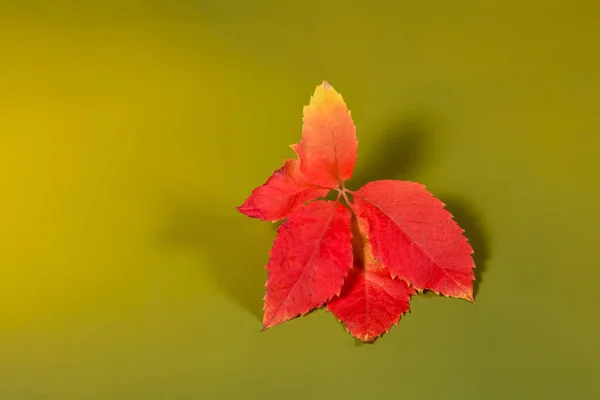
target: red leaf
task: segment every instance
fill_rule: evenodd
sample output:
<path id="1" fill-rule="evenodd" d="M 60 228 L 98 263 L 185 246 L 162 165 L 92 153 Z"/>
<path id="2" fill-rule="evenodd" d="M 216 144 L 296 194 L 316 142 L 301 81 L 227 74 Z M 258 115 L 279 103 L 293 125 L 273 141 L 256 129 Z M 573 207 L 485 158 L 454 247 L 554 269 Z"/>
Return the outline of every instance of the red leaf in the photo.
<path id="1" fill-rule="evenodd" d="M 327 195 L 328 189 L 321 189 L 307 182 L 299 171 L 300 161 L 290 159 L 285 161 L 284 165 L 273 173 L 268 179 L 265 184 L 255 189 L 247 200 L 241 206 L 237 207 L 237 210 L 250 217 L 257 218 L 264 220 L 277 221 L 283 219 L 290 213 L 308 201 Z"/>
<path id="2" fill-rule="evenodd" d="M 325 188 L 334 188 L 352 176 L 357 156 L 357 148 L 356 129 L 342 96 L 325 81 L 316 88 L 309 105 L 304 107 L 302 139 L 299 144 L 292 146 L 301 161 L 301 170 L 308 181 Z"/>
<path id="3" fill-rule="evenodd" d="M 338 202 L 319 200 L 307 204 L 290 214 L 287 219 L 278 229 L 278 234 L 271 252 L 267 267 L 269 274 L 265 299 L 263 324 L 266 329 L 306 313 L 312 309 L 321 306 L 332 297 L 339 294 L 346 276 L 352 265 L 352 255 L 350 221 L 350 211 Z"/>
<path id="4" fill-rule="evenodd" d="M 357 156 L 356 129 L 343 98 L 325 81 L 316 88 L 308 106 L 304 107 L 302 141 L 292 146 L 299 160 L 288 160 L 237 209 L 250 217 L 273 221 L 288 219 L 279 227 L 267 267 L 269 273 L 264 305 L 263 330 L 304 314 L 325 304 L 347 328 L 352 335 L 364 341 L 371 341 L 388 331 L 409 309 L 409 298 L 417 291 L 430 290 L 448 296 L 463 298 L 473 302 L 474 263 L 471 255 L 473 251 L 462 231 L 441 202 L 418 183 L 402 181 L 374 181 L 355 192 L 346 189 L 344 182 L 352 176 Z M 336 202 L 314 199 L 325 196 L 330 188 L 339 192 Z M 338 202 L 341 197 L 353 208 L 352 225 L 349 210 Z M 354 198 L 354 204 L 350 203 L 349 194 Z"/>
<path id="5" fill-rule="evenodd" d="M 367 219 L 369 224 L 369 237 L 372 243 L 374 256 L 386 266 L 394 277 L 398 277 L 404 280 L 420 291 L 428 289 L 444 295 L 474 301 L 472 285 L 474 278 L 473 270 L 475 266 L 471 255 L 473 251 L 463 231 L 444 208 L 444 204 L 425 189 L 423 185 L 414 182 L 386 180 L 370 182 L 354 193 L 355 209 L 358 215 Z"/>
<path id="6" fill-rule="evenodd" d="M 348 288 L 344 288 L 342 295 L 331 300 L 327 304 L 327 309 L 333 313 L 345 326 L 349 333 L 361 341 L 369 342 L 388 332 L 390 328 L 398 323 L 402 315 L 408 311 L 410 296 L 415 294 L 414 290 L 403 281 L 399 279 L 392 279 L 388 271 L 382 267 L 375 271 L 354 268 L 350 271 L 346 284 Z"/>
<path id="7" fill-rule="evenodd" d="M 355 266 L 350 272 L 340 296 L 334 298 L 327 303 L 327 309 L 333 313 L 345 326 L 348 331 L 355 337 L 366 342 L 372 341 L 388 331 L 394 325 L 398 323 L 402 315 L 408 311 L 410 296 L 416 293 L 406 282 L 399 279 L 393 279 L 388 271 L 373 257 L 371 245 L 365 234 L 368 230 L 367 222 L 361 218 L 357 223 L 353 224 L 353 238 L 360 238 L 355 243 Z M 354 218 L 352 222 L 357 222 Z"/>

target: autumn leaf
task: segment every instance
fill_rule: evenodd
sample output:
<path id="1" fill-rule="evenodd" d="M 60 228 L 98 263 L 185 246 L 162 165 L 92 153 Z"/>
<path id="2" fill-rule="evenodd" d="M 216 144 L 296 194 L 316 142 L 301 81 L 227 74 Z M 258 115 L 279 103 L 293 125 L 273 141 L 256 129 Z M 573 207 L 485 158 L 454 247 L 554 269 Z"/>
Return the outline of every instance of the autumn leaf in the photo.
<path id="1" fill-rule="evenodd" d="M 344 182 L 352 176 L 357 156 L 356 130 L 349 111 L 341 95 L 324 81 L 317 88 L 303 114 L 302 140 L 292 147 L 298 158 L 288 160 L 261 186 L 255 189 L 238 210 L 249 217 L 270 221 L 284 220 L 277 233 L 267 266 L 268 274 L 264 304 L 263 331 L 324 305 L 341 321 L 353 336 L 363 341 L 371 341 L 389 331 L 409 309 L 409 299 L 417 291 L 430 290 L 446 296 L 473 301 L 474 264 L 471 255 L 473 251 L 463 231 L 444 208 L 444 204 L 419 183 L 391 180 L 370 182 L 355 192 L 347 189 Z M 330 189 L 337 191 L 336 201 L 317 200 L 327 195 Z"/>
<path id="2" fill-rule="evenodd" d="M 311 182 L 323 188 L 336 188 L 341 183 L 347 180 L 352 176 L 357 156 L 357 147 L 356 130 L 349 111 L 340 94 L 325 81 L 323 84 L 317 87 L 309 105 L 304 107 L 302 139 L 298 144 L 292 146 L 301 161 L 301 172 Z"/>
<path id="3" fill-rule="evenodd" d="M 474 301 L 473 297 L 474 263 L 471 255 L 473 251 L 461 229 L 448 211 L 444 209 L 444 204 L 430 193 L 421 184 L 405 181 L 386 180 L 370 182 L 354 193 L 354 210 L 358 215 L 367 219 L 369 223 L 369 237 L 373 246 L 373 253 L 389 270 L 393 276 L 404 280 L 420 291 L 427 289 L 448 296 Z"/>
<path id="4" fill-rule="evenodd" d="M 292 213 L 279 228 L 277 238 L 272 249 L 267 269 L 269 274 L 266 285 L 267 291 L 265 298 L 263 324 L 266 329 L 290 319 L 305 314 L 312 309 L 321 306 L 328 300 L 340 293 L 345 278 L 352 265 L 352 253 L 350 223 L 350 211 L 338 202 L 319 200 L 308 204 Z"/>
<path id="5" fill-rule="evenodd" d="M 409 310 L 409 302 L 411 295 L 415 295 L 415 290 L 404 281 L 399 279 L 393 279 L 388 270 L 373 256 L 372 247 L 368 238 L 368 222 L 359 217 L 353 219 L 353 237 L 355 245 L 355 263 L 347 279 L 342 293 L 327 303 L 327 309 L 337 317 L 354 337 L 366 342 L 372 341 L 386 332 L 400 320 L 401 316 Z"/>
<path id="6" fill-rule="evenodd" d="M 312 184 L 308 183 L 300 172 L 300 162 L 295 159 L 288 159 L 282 167 L 274 172 L 268 179 L 264 185 L 255 189 L 250 197 L 240 206 L 236 209 L 249 217 L 258 218 L 262 220 L 277 221 L 283 219 L 290 213 L 308 201 L 327 195 L 328 189 L 321 189 Z"/>

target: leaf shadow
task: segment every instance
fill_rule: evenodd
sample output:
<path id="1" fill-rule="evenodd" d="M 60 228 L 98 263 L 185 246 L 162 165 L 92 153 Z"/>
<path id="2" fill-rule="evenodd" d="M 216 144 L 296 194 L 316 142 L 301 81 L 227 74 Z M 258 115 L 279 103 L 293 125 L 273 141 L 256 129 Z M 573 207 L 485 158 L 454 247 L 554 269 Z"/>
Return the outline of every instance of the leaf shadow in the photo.
<path id="1" fill-rule="evenodd" d="M 349 180 L 348 184 L 352 189 L 357 190 L 368 182 L 376 180 L 394 179 L 407 180 L 413 179 L 416 172 L 426 164 L 428 154 L 432 146 L 434 129 L 429 119 L 423 113 L 413 112 L 400 119 L 389 124 L 382 134 L 383 138 L 370 153 L 374 156 L 362 163 L 362 157 L 358 158 L 354 176 Z"/>
<path id="2" fill-rule="evenodd" d="M 264 228 L 257 224 L 247 223 L 243 217 L 230 214 L 220 215 L 200 211 L 199 206 L 178 205 L 171 214 L 165 228 L 159 234 L 159 243 L 169 248 L 192 252 L 199 259 L 198 266 L 205 268 L 213 282 L 221 292 L 260 321 L 262 321 L 262 309 L 267 273 L 265 267 L 268 257 L 268 250 L 272 244 Z"/>

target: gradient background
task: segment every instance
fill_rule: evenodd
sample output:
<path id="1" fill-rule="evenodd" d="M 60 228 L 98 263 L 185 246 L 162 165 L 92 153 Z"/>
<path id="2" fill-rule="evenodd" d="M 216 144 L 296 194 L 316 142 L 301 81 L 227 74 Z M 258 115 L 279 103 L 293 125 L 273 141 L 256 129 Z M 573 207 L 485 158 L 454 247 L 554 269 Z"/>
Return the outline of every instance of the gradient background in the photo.
<path id="1" fill-rule="evenodd" d="M 600 329 L 598 284 L 599 180 L 600 7 L 596 1 L 265 1 L 6 1 L 0 2 L 0 388 L 0 399 L 358 399 L 586 399 L 599 398 Z M 359 157 L 351 189 L 371 179 L 395 178 L 420 181 L 447 203 L 475 247 L 479 280 L 475 306 L 463 301 L 420 295 L 412 301 L 412 313 L 375 345 L 358 345 L 325 310 L 260 333 L 265 262 L 275 234 L 272 225 L 244 217 L 234 209 L 292 153 L 288 146 L 300 139 L 302 106 L 324 78 L 344 95 L 358 127 Z"/>

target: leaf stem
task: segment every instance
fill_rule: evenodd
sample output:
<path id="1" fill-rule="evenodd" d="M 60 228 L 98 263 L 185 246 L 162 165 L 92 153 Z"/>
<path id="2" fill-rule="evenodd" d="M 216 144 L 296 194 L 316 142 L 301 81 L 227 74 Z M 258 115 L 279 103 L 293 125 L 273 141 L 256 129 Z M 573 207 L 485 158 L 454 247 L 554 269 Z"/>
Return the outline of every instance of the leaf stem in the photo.
<path id="1" fill-rule="evenodd" d="M 354 209 L 353 204 L 350 200 L 347 195 L 347 192 L 352 192 L 347 189 L 346 189 L 344 184 L 342 181 L 341 186 L 342 187 L 337 189 L 338 193 L 338 200 L 341 194 L 342 198 L 343 197 L 347 205 L 354 214 Z"/>
<path id="2" fill-rule="evenodd" d="M 341 189 L 343 190 L 339 193 L 341 193 L 344 199 L 350 208 L 353 208 L 353 203 L 351 202 L 350 201 L 346 193 L 346 191 L 345 189 Z"/>

